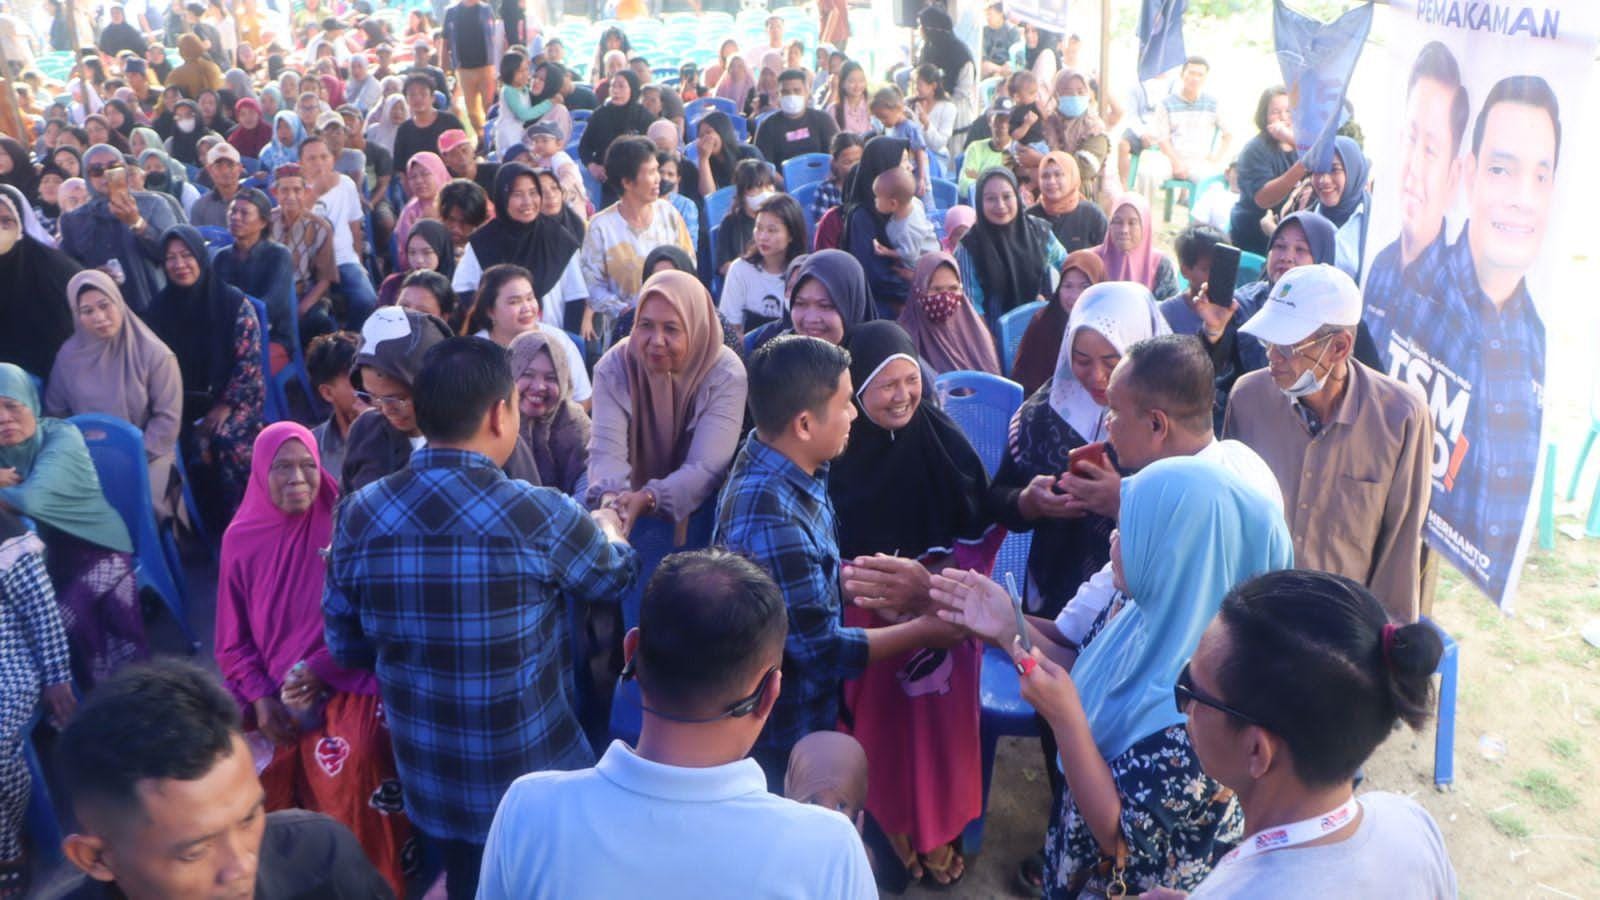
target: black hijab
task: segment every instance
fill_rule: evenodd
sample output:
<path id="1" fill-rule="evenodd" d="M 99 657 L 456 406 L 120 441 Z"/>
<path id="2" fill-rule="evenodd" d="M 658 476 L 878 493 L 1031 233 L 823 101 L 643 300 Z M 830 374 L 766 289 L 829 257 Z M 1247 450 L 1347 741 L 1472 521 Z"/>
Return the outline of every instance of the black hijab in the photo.
<path id="1" fill-rule="evenodd" d="M 842 250 L 824 249 L 799 257 L 790 264 L 786 279 L 789 285 L 791 305 L 795 293 L 804 282 L 814 278 L 824 286 L 840 316 L 847 334 L 854 326 L 877 319 L 877 308 L 871 298 L 864 269 L 855 257 Z M 793 332 L 793 321 L 787 304 L 777 332 Z"/>
<path id="2" fill-rule="evenodd" d="M 431 219 L 422 219 L 413 226 L 408 235 L 408 241 L 413 237 L 421 237 L 428 243 L 438 259 L 436 270 L 447 278 L 453 277 L 456 264 L 453 244 L 447 229 L 441 222 Z"/>
<path id="3" fill-rule="evenodd" d="M 922 10 L 918 17 L 924 36 L 924 43 L 918 64 L 932 64 L 940 70 L 943 89 L 948 93 L 953 93 L 964 67 L 975 63 L 970 50 L 953 34 L 954 24 L 947 13 L 937 8 L 930 7 Z"/>
<path id="4" fill-rule="evenodd" d="M 38 199 L 38 183 L 39 177 L 27 149 L 19 142 L 8 136 L 0 136 L 0 151 L 10 158 L 12 163 L 11 171 L 0 177 L 0 183 L 14 187 L 31 203 Z"/>
<path id="5" fill-rule="evenodd" d="M 176 117 L 174 116 L 173 131 L 169 139 L 171 146 L 170 155 L 179 162 L 188 165 L 200 166 L 197 143 L 209 132 L 197 103 L 186 99 L 177 104 L 175 109 L 187 108 L 192 114 L 195 120 L 195 128 L 186 134 L 176 127 Z"/>
<path id="6" fill-rule="evenodd" d="M 60 347 L 74 333 L 74 318 L 70 304 L 65 300 L 67 283 L 82 267 L 57 248 L 42 243 L 28 234 L 26 224 L 30 210 L 22 193 L 10 185 L 0 185 L 0 192 L 22 229 L 21 237 L 8 253 L 0 256 L 0 356 L 0 362 L 12 362 L 42 379 L 47 377 Z"/>
<path id="7" fill-rule="evenodd" d="M 544 72 L 545 78 L 543 91 L 530 95 L 530 103 L 534 105 L 553 99 L 559 91 L 567 75 L 566 69 L 558 63 L 550 62 L 541 63 L 538 68 Z"/>
<path id="8" fill-rule="evenodd" d="M 182 242 L 194 257 L 201 275 L 193 285 L 182 287 L 169 280 L 151 304 L 147 316 L 148 324 L 177 357 L 186 394 L 204 393 L 214 399 L 226 385 L 235 366 L 234 329 L 244 295 L 217 275 L 204 240 L 196 229 L 187 225 L 177 225 L 167 230 L 161 240 L 162 256 L 174 241 Z"/>
<path id="9" fill-rule="evenodd" d="M 1041 29 L 1036 29 L 1038 36 L 1037 47 L 1027 48 L 1025 43 L 1025 68 L 1032 69 L 1040 56 L 1046 52 L 1054 57 L 1059 70 L 1061 61 L 1057 47 L 1061 39 L 1061 34 Z"/>
<path id="10" fill-rule="evenodd" d="M 843 345 L 851 354 L 850 370 L 859 410 L 845 452 L 830 465 L 828 482 L 839 525 L 838 543 L 842 559 L 881 552 L 913 558 L 952 552 L 958 542 L 979 541 L 992 522 L 982 512 L 982 499 L 989 486 L 982 461 L 958 426 L 930 400 L 933 384 L 923 383 L 921 400 L 908 425 L 892 433 L 868 418 L 860 396 L 880 369 L 893 359 L 904 358 L 921 367 L 912 339 L 897 323 L 875 320 L 847 330 Z"/>
<path id="11" fill-rule="evenodd" d="M 630 86 L 630 98 L 625 104 L 617 105 L 608 101 L 593 112 L 583 136 L 580 140 L 580 156 L 585 157 L 585 162 L 598 162 L 603 160 L 605 151 L 616 138 L 628 135 L 644 135 L 653 119 L 640 103 L 641 86 L 637 75 L 627 68 L 616 74 L 624 78 Z"/>
<path id="12" fill-rule="evenodd" d="M 1049 291 L 1046 258 L 1051 228 L 1047 222 L 1027 215 L 1022 206 L 1019 190 L 1016 217 L 1004 226 L 987 221 L 982 198 L 986 184 L 992 179 L 1003 178 L 1017 191 L 1017 179 L 1007 168 L 993 167 L 981 174 L 974 187 L 975 204 L 978 210 L 976 222 L 960 242 L 973 260 L 974 274 L 983 290 L 985 316 L 993 329 L 1002 314 Z"/>
<path id="13" fill-rule="evenodd" d="M 856 210 L 863 210 L 870 216 L 877 240 L 888 246 L 889 242 L 886 229 L 888 217 L 877 212 L 872 184 L 880 174 L 899 165 L 909 149 L 909 144 L 906 140 L 886 135 L 881 135 L 866 141 L 860 161 L 847 174 L 841 213 L 845 233 L 842 246 L 850 246 L 850 233 Z"/>
<path id="14" fill-rule="evenodd" d="M 692 274 L 697 274 L 697 267 L 694 261 L 688 253 L 676 244 L 662 244 L 651 250 L 647 256 L 642 270 L 646 279 L 654 273 L 655 267 L 664 261 L 670 261 L 676 270 Z"/>
<path id="15" fill-rule="evenodd" d="M 509 214 L 507 202 L 516 180 L 525 177 L 533 180 L 537 188 L 539 179 L 533 169 L 521 163 L 504 163 L 496 174 L 492 199 L 497 216 L 475 231 L 469 241 L 480 267 L 485 270 L 498 263 L 514 263 L 529 269 L 533 276 L 535 292 L 542 299 L 559 281 L 562 274 L 581 244 L 557 219 L 537 214 L 532 222 L 524 223 L 513 220 Z"/>
<path id="16" fill-rule="evenodd" d="M 133 129 L 140 126 L 140 121 L 130 106 L 124 101 L 118 98 L 114 98 L 105 102 L 105 108 L 116 108 L 123 117 L 123 125 L 119 127 L 113 126 L 113 129 L 122 135 L 124 139 L 130 138 Z"/>

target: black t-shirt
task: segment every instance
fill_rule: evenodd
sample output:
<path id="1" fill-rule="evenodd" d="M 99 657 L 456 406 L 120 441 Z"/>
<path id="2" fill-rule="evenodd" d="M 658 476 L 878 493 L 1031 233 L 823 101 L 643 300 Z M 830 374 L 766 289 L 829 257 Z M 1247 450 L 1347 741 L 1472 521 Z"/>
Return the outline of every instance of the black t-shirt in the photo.
<path id="1" fill-rule="evenodd" d="M 1082 199 L 1072 212 L 1059 216 L 1051 216 L 1046 213 L 1043 206 L 1037 204 L 1027 210 L 1028 214 L 1044 220 L 1050 224 L 1052 231 L 1068 252 L 1097 247 L 1103 243 L 1108 225 L 1104 212 L 1095 204 Z"/>
<path id="2" fill-rule="evenodd" d="M 433 123 L 425 128 L 417 125 L 413 120 L 409 119 L 401 124 L 397 130 L 395 138 L 393 160 L 395 170 L 404 172 L 409 159 L 416 153 L 426 151 L 437 152 L 439 135 L 448 130 L 455 129 L 466 130 L 458 118 L 447 112 L 438 112 Z"/>
<path id="3" fill-rule="evenodd" d="M 486 193 L 493 197 L 494 183 L 500 167 L 498 163 L 479 162 L 474 176 L 472 180 L 482 188 Z"/>
<path id="4" fill-rule="evenodd" d="M 447 28 L 454 28 L 454 63 L 457 69 L 474 69 L 490 65 L 488 44 L 480 15 L 480 6 L 461 3 L 451 7 L 446 14 Z"/>
<path id="5" fill-rule="evenodd" d="M 821 110 L 808 109 L 798 118 L 792 118 L 780 112 L 767 118 L 758 129 L 754 143 L 766 160 L 779 167 L 787 159 L 808 153 L 827 153 L 838 129 L 833 119 Z"/>
<path id="6" fill-rule="evenodd" d="M 303 900 L 310 897 L 325 900 L 369 900 L 395 897 L 391 888 L 368 860 L 360 844 L 345 826 L 322 814 L 298 810 L 285 810 L 268 814 L 260 848 L 255 894 L 256 900 Z M 61 896 L 61 900 L 95 900 L 124 897 L 114 883 L 101 882 L 83 875 L 77 884 Z M 394 798 L 395 812 L 399 811 L 399 798 Z"/>

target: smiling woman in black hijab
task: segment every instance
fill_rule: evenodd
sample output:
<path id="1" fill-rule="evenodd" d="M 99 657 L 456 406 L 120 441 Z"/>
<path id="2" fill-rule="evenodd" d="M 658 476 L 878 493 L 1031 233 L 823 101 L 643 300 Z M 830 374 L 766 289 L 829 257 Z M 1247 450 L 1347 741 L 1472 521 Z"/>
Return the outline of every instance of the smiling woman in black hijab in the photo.
<path id="1" fill-rule="evenodd" d="M 579 161 L 598 179 L 602 179 L 602 206 L 609 206 L 617 200 L 617 192 L 614 186 L 603 182 L 603 163 L 606 150 L 616 138 L 628 135 L 645 135 L 653 117 L 640 104 L 640 84 L 637 76 L 631 70 L 625 69 L 612 76 L 608 101 L 593 113 L 579 143 Z"/>
<path id="2" fill-rule="evenodd" d="M 865 271 L 872 297 L 878 305 L 880 318 L 896 319 L 909 291 L 909 273 L 896 272 L 897 259 L 881 256 L 875 252 L 874 242 L 891 246 L 886 229 L 887 217 L 876 210 L 872 183 L 885 171 L 906 164 L 909 145 L 905 140 L 884 135 L 870 139 L 864 147 L 861 159 L 846 178 L 842 213 L 844 230 L 841 246 L 859 261 Z"/>
<path id="3" fill-rule="evenodd" d="M 990 569 L 999 540 L 988 540 L 994 521 L 984 510 L 988 482 L 982 462 L 958 426 L 931 402 L 934 384 L 920 380 L 921 367 L 911 337 L 894 322 L 872 321 L 852 328 L 845 339 L 858 412 L 844 453 L 832 462 L 827 480 L 837 519 L 839 552 L 843 561 L 879 553 L 913 559 L 928 567 Z M 922 874 L 945 886 L 960 878 L 965 864 L 953 846 L 966 824 L 982 812 L 982 792 L 978 720 L 980 643 L 969 639 L 947 649 L 917 650 L 874 663 L 843 689 L 854 735 L 865 749 L 874 774 L 866 805 L 911 875 Z M 847 608 L 846 625 L 872 627 L 886 623 L 866 610 Z"/>
<path id="4" fill-rule="evenodd" d="M 1007 169 L 998 166 L 982 173 L 976 182 L 974 191 L 978 208 L 977 221 L 961 240 L 956 257 L 968 297 L 980 308 L 992 332 L 998 334 L 1001 315 L 1052 291 L 1050 273 L 1057 271 L 1067 255 L 1045 221 L 1026 214 L 1021 205 L 1016 177 Z"/>
<path id="5" fill-rule="evenodd" d="M 541 196 L 536 171 L 521 163 L 508 163 L 501 166 L 496 176 L 492 199 L 496 217 L 477 229 L 469 239 L 467 248 L 456 265 L 451 287 L 459 294 L 476 292 L 482 272 L 499 263 L 513 263 L 528 269 L 533 275 L 535 292 L 542 304 L 547 302 L 547 296 L 563 279 L 563 274 L 574 261 L 580 242 L 554 217 L 539 215 Z"/>

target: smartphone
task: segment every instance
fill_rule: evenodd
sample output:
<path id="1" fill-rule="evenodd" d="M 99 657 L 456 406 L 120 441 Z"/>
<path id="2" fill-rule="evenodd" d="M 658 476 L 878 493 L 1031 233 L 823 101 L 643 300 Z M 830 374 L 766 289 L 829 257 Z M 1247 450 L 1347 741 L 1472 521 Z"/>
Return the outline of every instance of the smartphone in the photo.
<path id="1" fill-rule="evenodd" d="M 1207 283 L 1206 291 L 1209 302 L 1219 306 L 1232 307 L 1241 256 L 1241 250 L 1237 247 L 1226 244 L 1218 244 L 1213 247 L 1210 273 Z"/>
<path id="2" fill-rule="evenodd" d="M 128 174 L 125 166 L 118 166 L 106 170 L 108 192 L 122 192 L 127 190 L 128 182 Z"/>
<path id="3" fill-rule="evenodd" d="M 1025 652 L 1032 652 L 1033 646 L 1022 608 L 1022 600 L 1018 591 L 1016 581 L 1012 572 L 1007 571 L 1005 575 L 1006 587 L 1009 594 L 1015 618 L 1015 624 L 1020 641 L 1021 649 Z"/>
<path id="4" fill-rule="evenodd" d="M 1103 468 L 1110 468 L 1111 465 L 1107 451 L 1107 444 L 1102 441 L 1087 444 L 1069 451 L 1068 456 L 1068 471 L 1074 474 L 1083 474 L 1079 469 L 1080 463 L 1090 463 Z"/>

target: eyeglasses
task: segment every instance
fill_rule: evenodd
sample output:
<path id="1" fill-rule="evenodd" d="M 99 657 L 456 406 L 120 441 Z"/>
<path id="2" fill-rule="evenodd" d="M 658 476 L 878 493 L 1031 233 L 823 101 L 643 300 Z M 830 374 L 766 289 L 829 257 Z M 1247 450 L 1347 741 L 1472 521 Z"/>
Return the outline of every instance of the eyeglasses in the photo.
<path id="1" fill-rule="evenodd" d="M 363 402 L 380 410 L 392 409 L 398 413 L 410 407 L 412 400 L 408 397 L 379 397 L 363 391 L 356 391 L 355 396 Z"/>
<path id="2" fill-rule="evenodd" d="M 662 719 L 682 724 L 706 724 L 728 718 L 741 718 L 752 714 L 757 709 L 778 666 L 774 665 L 765 671 L 756 688 L 751 694 L 732 703 L 722 712 L 712 716 L 699 718 L 691 717 L 682 717 L 646 707 L 642 707 L 643 711 Z M 623 668 L 621 675 L 622 680 L 632 679 L 635 674 L 635 659 L 630 659 Z"/>
<path id="3" fill-rule="evenodd" d="M 1175 705 L 1181 714 L 1187 714 L 1189 704 L 1194 703 L 1209 707 L 1234 717 L 1246 723 L 1260 727 L 1268 727 L 1261 721 L 1201 692 L 1195 686 L 1192 678 L 1190 662 L 1186 662 L 1182 668 L 1173 689 Z"/>
<path id="4" fill-rule="evenodd" d="M 1284 360 L 1290 359 L 1319 343 L 1326 341 L 1335 336 L 1334 334 L 1326 334 L 1319 337 L 1313 337 L 1293 345 L 1281 345 L 1262 340 L 1261 344 L 1267 354 L 1277 354 Z"/>

